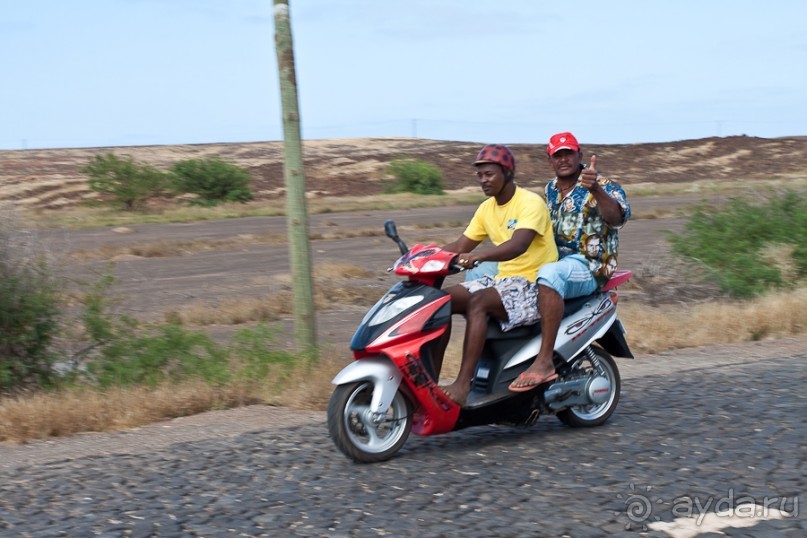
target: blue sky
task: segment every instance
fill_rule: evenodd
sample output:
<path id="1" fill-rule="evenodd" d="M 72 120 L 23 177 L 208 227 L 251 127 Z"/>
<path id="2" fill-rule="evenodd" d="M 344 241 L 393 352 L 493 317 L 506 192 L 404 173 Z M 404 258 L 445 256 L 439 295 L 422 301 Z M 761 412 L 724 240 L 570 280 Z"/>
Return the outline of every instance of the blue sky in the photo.
<path id="1" fill-rule="evenodd" d="M 628 0 L 560 2 L 529 0 L 290 0 L 304 139 L 396 136 L 501 143 L 544 143 L 552 133 L 571 129 L 583 143 L 655 142 L 743 134 L 765 137 L 807 135 L 807 3 L 803 0 Z M 3 0 L 0 12 L 0 149 L 263 141 L 282 139 L 272 0 Z"/>

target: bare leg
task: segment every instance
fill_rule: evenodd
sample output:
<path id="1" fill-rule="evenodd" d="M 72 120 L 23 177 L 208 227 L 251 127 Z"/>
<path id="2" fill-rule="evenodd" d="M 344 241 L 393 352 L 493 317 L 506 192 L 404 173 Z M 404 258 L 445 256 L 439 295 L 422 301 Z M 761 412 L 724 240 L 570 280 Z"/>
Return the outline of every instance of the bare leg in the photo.
<path id="1" fill-rule="evenodd" d="M 507 320 L 507 315 L 498 292 L 495 288 L 488 288 L 472 294 L 468 302 L 466 316 L 466 327 L 461 366 L 456 380 L 450 385 L 441 388 L 454 402 L 460 405 L 464 405 L 471 387 L 473 376 L 484 346 L 489 316 L 501 320 Z"/>
<path id="2" fill-rule="evenodd" d="M 523 388 L 535 386 L 542 383 L 544 379 L 555 374 L 555 369 L 553 363 L 554 347 L 563 314 L 564 304 L 560 295 L 552 288 L 539 284 L 538 302 L 541 318 L 542 340 L 539 353 L 531 366 L 525 370 L 522 375 L 511 384 L 511 388 Z"/>

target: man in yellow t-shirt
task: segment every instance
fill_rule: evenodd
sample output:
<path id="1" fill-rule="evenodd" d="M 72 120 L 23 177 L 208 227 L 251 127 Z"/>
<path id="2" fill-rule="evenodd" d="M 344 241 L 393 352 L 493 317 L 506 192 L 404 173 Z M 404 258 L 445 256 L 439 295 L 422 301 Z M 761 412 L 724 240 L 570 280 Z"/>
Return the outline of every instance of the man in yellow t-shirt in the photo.
<path id="1" fill-rule="evenodd" d="M 496 277 L 486 276 L 450 287 L 445 290 L 451 297 L 452 314 L 463 314 L 466 319 L 466 331 L 460 370 L 454 383 L 440 388 L 455 402 L 464 406 L 471 387 L 472 379 L 484 345 L 489 317 L 498 320 L 504 331 L 526 324 L 534 323 L 538 320 L 536 274 L 539 267 L 558 259 L 551 219 L 545 203 L 538 195 L 517 186 L 514 179 L 515 159 L 510 149 L 504 145 L 492 144 L 482 148 L 473 164 L 483 192 L 490 198 L 481 204 L 463 234 L 455 241 L 442 248 L 447 251 L 459 253 L 457 264 L 469 269 L 480 262 L 491 261 L 499 262 Z M 450 325 L 433 360 L 435 374 L 438 378 L 450 334 Z M 487 237 L 495 247 L 475 254 L 471 252 Z"/>

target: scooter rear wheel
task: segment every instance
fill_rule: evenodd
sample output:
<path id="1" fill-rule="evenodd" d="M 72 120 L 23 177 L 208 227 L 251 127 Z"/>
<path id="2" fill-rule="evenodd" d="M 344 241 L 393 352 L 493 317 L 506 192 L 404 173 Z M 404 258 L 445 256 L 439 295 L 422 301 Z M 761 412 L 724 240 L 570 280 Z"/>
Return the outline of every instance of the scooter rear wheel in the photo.
<path id="1" fill-rule="evenodd" d="M 584 352 L 574 359 L 572 366 L 579 371 L 586 372 L 590 375 L 601 375 L 609 381 L 611 389 L 608 399 L 599 405 L 579 406 L 572 407 L 559 411 L 556 416 L 560 421 L 569 426 L 576 427 L 591 427 L 598 426 L 607 421 L 617 406 L 621 389 L 620 375 L 614 359 L 604 350 L 595 346 L 590 347 L 596 355 L 598 364 L 594 364 Z"/>
<path id="2" fill-rule="evenodd" d="M 407 398 L 399 390 L 395 395 L 386 415 L 376 416 L 369 410 L 374 387 L 371 381 L 361 381 L 337 386 L 329 402 L 327 417 L 330 436 L 339 450 L 355 461 L 361 463 L 369 463 L 383 461 L 392 457 L 403 445 L 407 439 L 412 427 L 412 416 Z"/>

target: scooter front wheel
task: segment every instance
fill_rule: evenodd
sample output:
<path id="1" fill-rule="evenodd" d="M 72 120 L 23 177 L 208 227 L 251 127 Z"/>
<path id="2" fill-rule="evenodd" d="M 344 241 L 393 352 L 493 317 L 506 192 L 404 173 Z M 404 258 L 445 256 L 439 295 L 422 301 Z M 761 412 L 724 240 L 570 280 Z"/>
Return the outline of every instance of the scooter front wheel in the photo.
<path id="1" fill-rule="evenodd" d="M 359 463 L 369 463 L 383 461 L 392 457 L 403 445 L 407 439 L 412 427 L 412 416 L 407 398 L 399 390 L 395 395 L 386 413 L 381 414 L 371 412 L 370 407 L 374 386 L 371 381 L 361 381 L 337 386 L 329 401 L 327 417 L 330 436 L 337 447 L 347 456 Z"/>

